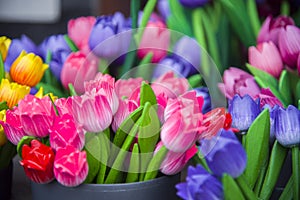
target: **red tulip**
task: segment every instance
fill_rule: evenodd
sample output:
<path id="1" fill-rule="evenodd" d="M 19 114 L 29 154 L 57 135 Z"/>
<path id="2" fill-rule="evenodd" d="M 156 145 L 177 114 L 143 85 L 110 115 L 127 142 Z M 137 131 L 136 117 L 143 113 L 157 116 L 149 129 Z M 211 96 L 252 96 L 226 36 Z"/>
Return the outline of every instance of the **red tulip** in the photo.
<path id="1" fill-rule="evenodd" d="M 22 159 L 20 163 L 23 167 L 26 175 L 33 181 L 37 183 L 47 183 L 51 182 L 54 178 L 53 168 L 54 160 L 54 153 L 52 149 L 50 147 L 43 144 L 37 140 L 32 140 L 29 146 L 25 144 L 23 145 L 22 150 Z"/>

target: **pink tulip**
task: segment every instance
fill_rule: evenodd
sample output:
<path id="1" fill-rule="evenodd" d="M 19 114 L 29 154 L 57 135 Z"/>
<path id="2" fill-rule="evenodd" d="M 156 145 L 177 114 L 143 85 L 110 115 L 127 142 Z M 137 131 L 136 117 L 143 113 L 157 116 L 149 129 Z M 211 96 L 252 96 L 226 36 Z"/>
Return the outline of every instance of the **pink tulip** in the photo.
<path id="1" fill-rule="evenodd" d="M 253 76 L 242 70 L 234 67 L 230 67 L 230 68 L 224 71 L 223 78 L 224 83 L 219 83 L 218 85 L 220 89 L 228 99 L 232 99 L 235 94 L 240 94 L 238 95 L 243 96 L 247 94 L 253 97 L 260 93 L 260 89 L 256 82 L 255 81 Z"/>
<path id="2" fill-rule="evenodd" d="M 265 106 L 264 105 L 268 104 L 269 106 L 274 107 L 275 105 L 279 105 L 279 106 L 283 107 L 282 103 L 279 100 L 271 91 L 269 88 L 264 88 L 260 91 L 262 92 L 256 96 L 259 98 L 260 98 L 260 106 L 261 108 Z"/>
<path id="3" fill-rule="evenodd" d="M 161 164 L 160 169 L 161 172 L 167 175 L 172 175 L 176 174 L 181 171 L 192 157 L 196 154 L 198 150 L 196 146 L 194 145 L 185 152 L 176 152 L 168 151 L 168 152 L 163 161 Z M 163 146 L 162 142 L 159 142 L 155 150 L 154 154 Z"/>
<path id="4" fill-rule="evenodd" d="M 86 131 L 93 132 L 99 132 L 104 130 L 109 127 L 112 121 L 112 115 L 113 117 L 112 111 L 106 96 L 99 94 L 96 93 L 96 89 L 95 89 L 90 92 L 86 92 L 84 95 L 71 97 L 73 98 L 73 111 L 74 117 L 79 124 L 83 125 L 83 127 Z"/>
<path id="5" fill-rule="evenodd" d="M 61 81 L 64 88 L 68 89 L 68 85 L 69 83 L 73 84 L 74 87 L 77 93 L 82 94 L 84 91 L 84 81 L 86 81 L 90 80 L 94 78 L 97 72 L 98 68 L 98 61 L 93 57 L 87 56 L 83 53 L 79 51 L 80 52 L 72 52 L 67 58 L 62 68 L 61 75 Z"/>
<path id="6" fill-rule="evenodd" d="M 54 165 L 54 174 L 57 181 L 61 184 L 68 187 L 74 187 L 79 185 L 84 182 L 88 174 L 88 165 L 85 151 L 80 151 L 72 146 L 68 146 L 64 148 L 58 148 L 55 156 Z"/>
<path id="7" fill-rule="evenodd" d="M 281 30 L 279 37 L 279 47 L 282 58 L 284 62 L 292 68 L 296 68 L 297 66 L 297 62 L 298 56 L 300 52 L 300 29 L 297 27 L 292 25 L 288 25 L 285 29 Z"/>
<path id="8" fill-rule="evenodd" d="M 55 105 L 59 113 L 59 115 L 70 114 L 72 114 L 73 113 L 72 108 L 72 98 L 70 97 L 66 98 L 59 98 L 56 100 L 55 101 Z M 53 108 L 52 111 L 54 113 L 55 112 L 54 107 L 51 108 Z M 54 114 L 53 115 L 57 114 L 56 113 Z"/>
<path id="9" fill-rule="evenodd" d="M 187 79 L 183 78 L 179 78 L 175 76 L 174 72 L 170 71 L 169 71 L 154 81 L 151 85 L 151 86 L 153 90 L 156 95 L 157 96 L 162 93 L 164 93 L 170 98 L 175 98 L 180 95 L 185 93 L 188 90 L 189 86 Z"/>
<path id="10" fill-rule="evenodd" d="M 220 129 L 224 127 L 226 116 L 225 108 L 216 108 L 212 110 L 204 115 L 204 119 L 202 123 L 206 128 L 200 136 L 200 139 L 210 139 L 214 137 L 219 131 Z"/>
<path id="11" fill-rule="evenodd" d="M 16 107 L 12 110 L 7 110 L 6 115 L 6 121 L 0 121 L 0 123 L 2 126 L 4 130 L 4 132 L 8 140 L 15 145 L 17 145 L 22 138 L 22 137 L 26 135 L 21 124 L 20 117 L 13 111 L 18 107 Z"/>
<path id="12" fill-rule="evenodd" d="M 56 151 L 58 148 L 68 146 L 72 146 L 77 149 L 81 151 L 84 146 L 85 138 L 84 132 L 81 126 L 78 126 L 75 122 L 73 116 L 69 114 L 64 114 L 64 115 L 56 117 L 53 126 L 49 128 L 50 135 L 49 140 L 50 138 L 50 144 L 52 148 Z"/>
<path id="13" fill-rule="evenodd" d="M 90 36 L 91 31 L 96 21 L 96 18 L 92 16 L 87 16 L 89 17 L 81 17 L 74 19 L 69 20 L 68 25 L 68 34 L 69 36 L 74 42 L 80 50 L 84 50 L 89 49 L 88 41 Z"/>
<path id="14" fill-rule="evenodd" d="M 95 89 L 96 89 L 96 92 L 101 95 L 106 96 L 107 99 L 111 108 L 113 115 L 116 113 L 119 105 L 119 100 L 115 90 L 115 79 L 109 75 L 107 74 L 104 75 L 100 73 L 98 73 L 94 80 L 88 81 L 86 81 L 84 85 L 86 93 L 87 92 L 89 92 Z"/>
<path id="15" fill-rule="evenodd" d="M 138 106 L 136 102 L 129 100 L 120 100 L 119 103 L 119 107 L 115 115 L 114 116 L 112 124 L 112 128 L 114 132 L 116 132 L 121 124 L 130 114 L 131 113 L 138 108 Z"/>
<path id="16" fill-rule="evenodd" d="M 117 80 L 115 85 L 117 96 L 120 98 L 118 99 L 129 98 L 135 91 L 139 91 L 142 84 L 143 80 L 142 78 L 130 78 L 128 79 L 121 79 Z"/>
<path id="17" fill-rule="evenodd" d="M 153 53 L 152 62 L 156 62 L 155 63 L 159 62 L 162 58 L 166 56 L 170 41 L 170 33 L 166 26 L 163 22 L 159 21 L 154 21 L 156 22 L 148 22 L 148 23 L 145 29 L 141 40 L 139 46 L 139 48 L 137 53 L 138 57 L 142 59 L 144 57 L 150 52 L 152 52 Z"/>
<path id="18" fill-rule="evenodd" d="M 203 117 L 201 111 L 202 103 L 198 100 L 202 97 L 197 98 L 195 91 L 191 91 L 180 97 L 176 99 L 169 99 L 168 104 L 165 110 L 165 122 L 161 129 L 161 140 L 166 147 L 171 151 L 178 152 L 183 152 L 190 148 L 198 139 L 200 135 L 204 129 L 201 125 Z"/>
<path id="19" fill-rule="evenodd" d="M 278 45 L 278 38 L 281 30 L 285 28 L 288 25 L 294 25 L 294 22 L 292 18 L 290 17 L 285 16 L 281 16 L 274 18 L 270 16 L 268 17 L 267 17 L 262 26 L 259 32 L 257 40 L 257 43 L 260 43 L 272 41 L 275 45 Z"/>
<path id="20" fill-rule="evenodd" d="M 279 51 L 273 42 L 263 42 L 265 43 L 258 44 L 256 48 L 253 46 L 249 47 L 249 51 L 248 56 L 249 54 L 249 63 L 255 67 L 264 71 L 268 73 L 277 78 L 279 77 L 283 69 L 283 64 Z"/>

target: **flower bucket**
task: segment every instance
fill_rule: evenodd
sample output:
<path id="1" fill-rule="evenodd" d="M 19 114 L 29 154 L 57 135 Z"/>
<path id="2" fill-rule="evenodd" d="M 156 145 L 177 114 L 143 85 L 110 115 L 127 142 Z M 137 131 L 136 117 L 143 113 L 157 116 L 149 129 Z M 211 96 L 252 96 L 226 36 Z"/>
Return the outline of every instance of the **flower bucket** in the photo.
<path id="1" fill-rule="evenodd" d="M 2 200 L 9 200 L 11 196 L 12 180 L 13 167 L 13 163 L 11 161 L 9 165 L 9 166 L 3 169 L 0 169 L 0 196 Z"/>
<path id="2" fill-rule="evenodd" d="M 58 182 L 54 181 L 48 184 L 37 184 L 32 182 L 31 186 L 32 190 L 32 199 L 35 200 L 43 199 L 44 200 L 48 200 L 57 199 L 55 200 L 66 199 L 79 200 L 84 199 L 95 200 L 93 199 L 102 200 L 141 200 L 139 199 L 148 200 L 162 200 L 169 199 L 167 200 L 177 199 L 175 185 L 180 182 L 180 174 L 172 176 L 163 176 L 149 181 L 141 182 L 130 183 L 114 184 L 83 184 L 77 187 L 71 188 L 62 186 Z"/>

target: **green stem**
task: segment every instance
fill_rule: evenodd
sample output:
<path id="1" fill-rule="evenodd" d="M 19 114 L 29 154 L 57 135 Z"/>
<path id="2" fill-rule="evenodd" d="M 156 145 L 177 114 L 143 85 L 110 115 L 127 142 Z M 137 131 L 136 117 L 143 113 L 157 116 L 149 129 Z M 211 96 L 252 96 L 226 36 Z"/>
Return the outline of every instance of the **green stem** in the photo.
<path id="1" fill-rule="evenodd" d="M 0 79 L 6 78 L 5 77 L 5 71 L 3 57 L 2 59 L 2 55 L 0 52 Z"/>
<path id="2" fill-rule="evenodd" d="M 138 68 L 137 69 L 135 77 L 141 77 L 145 80 L 152 81 L 148 79 L 152 78 L 151 77 L 152 75 L 152 73 L 148 71 L 152 68 L 154 67 L 152 66 L 148 66 L 147 64 L 151 63 L 152 57 L 153 57 L 153 53 L 151 52 L 149 52 L 141 61 L 139 64 Z"/>
<path id="3" fill-rule="evenodd" d="M 132 29 L 136 29 L 138 26 L 138 14 L 140 7 L 140 0 L 131 0 L 130 13 L 132 21 Z"/>
<path id="4" fill-rule="evenodd" d="M 280 198 L 278 199 L 281 200 L 292 200 L 293 196 L 293 189 L 294 181 L 293 176 L 291 176 L 282 193 L 281 194 Z"/>
<path id="5" fill-rule="evenodd" d="M 255 0 L 247 0 L 247 4 L 248 14 L 250 18 L 250 22 L 255 36 L 256 38 L 258 34 L 261 26 L 259 16 L 257 11 L 256 2 Z"/>
<path id="6" fill-rule="evenodd" d="M 78 96 L 72 83 L 69 83 L 68 85 L 71 97 L 72 96 Z"/>
<path id="7" fill-rule="evenodd" d="M 204 157 L 200 151 L 199 150 L 195 156 L 193 156 L 193 159 L 196 164 L 201 164 L 210 174 L 211 172 L 211 171 L 205 159 L 204 158 Z"/>
<path id="8" fill-rule="evenodd" d="M 258 178 L 258 180 L 256 184 L 254 189 L 254 193 L 258 196 L 261 190 L 263 184 L 267 169 L 267 165 L 268 164 L 264 165 L 262 169 Z"/>
<path id="9" fill-rule="evenodd" d="M 284 0 L 281 4 L 281 15 L 289 16 L 290 12 L 290 9 L 289 2 L 285 0 L 285 2 Z"/>
<path id="10" fill-rule="evenodd" d="M 63 36 L 67 44 L 71 50 L 73 52 L 77 52 L 79 50 L 75 43 L 73 42 L 67 34 L 66 34 Z"/>
<path id="11" fill-rule="evenodd" d="M 256 200 L 258 199 L 254 193 L 249 187 L 245 180 L 245 178 L 243 174 L 237 178 L 236 179 L 237 182 L 245 197 L 250 200 Z"/>
<path id="12" fill-rule="evenodd" d="M 294 193 L 294 199 L 300 199 L 299 191 L 300 187 L 300 178 L 299 169 L 300 171 L 299 164 L 299 146 L 296 146 L 292 148 L 292 165 L 294 181 L 294 189 L 293 187 Z"/>

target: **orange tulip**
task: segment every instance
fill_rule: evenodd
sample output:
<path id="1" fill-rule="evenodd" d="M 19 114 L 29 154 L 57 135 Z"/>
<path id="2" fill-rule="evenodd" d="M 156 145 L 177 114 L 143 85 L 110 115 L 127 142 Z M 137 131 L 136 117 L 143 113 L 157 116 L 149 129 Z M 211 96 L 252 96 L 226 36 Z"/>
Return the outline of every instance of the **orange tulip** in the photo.
<path id="1" fill-rule="evenodd" d="M 25 51 L 22 51 L 18 58 L 14 61 L 11 67 L 10 72 L 11 78 L 16 82 L 20 84 L 25 85 L 32 87 L 39 83 L 43 76 L 45 71 L 48 67 L 48 64 L 44 64 L 41 58 L 32 53 L 27 54 Z"/>

